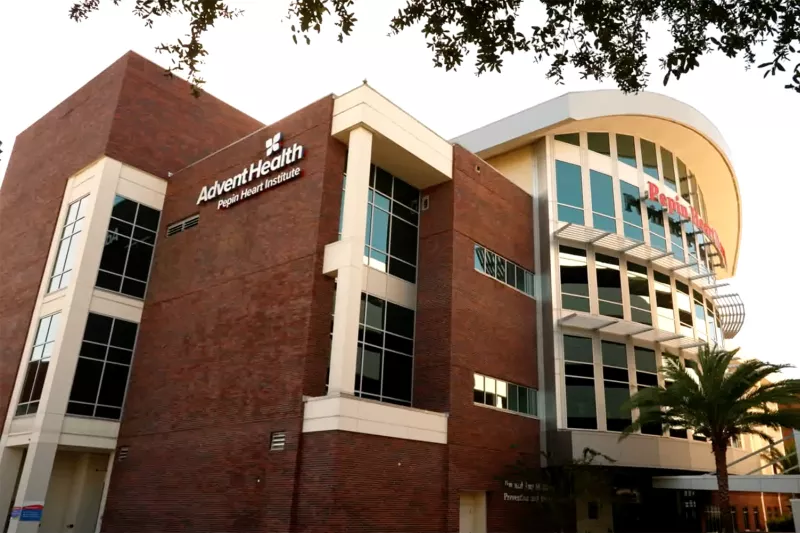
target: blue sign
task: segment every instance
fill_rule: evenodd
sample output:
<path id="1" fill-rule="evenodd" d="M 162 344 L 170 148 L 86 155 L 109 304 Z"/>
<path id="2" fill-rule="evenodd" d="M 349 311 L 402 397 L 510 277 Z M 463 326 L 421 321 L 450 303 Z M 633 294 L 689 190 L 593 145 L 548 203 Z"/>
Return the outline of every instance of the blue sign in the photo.
<path id="1" fill-rule="evenodd" d="M 41 521 L 43 510 L 43 505 L 37 505 L 27 505 L 22 507 L 19 518 L 20 521 Z"/>
<path id="2" fill-rule="evenodd" d="M 19 517 L 21 513 L 21 507 L 14 507 L 12 510 L 11 514 L 11 518 L 19 518 Z"/>

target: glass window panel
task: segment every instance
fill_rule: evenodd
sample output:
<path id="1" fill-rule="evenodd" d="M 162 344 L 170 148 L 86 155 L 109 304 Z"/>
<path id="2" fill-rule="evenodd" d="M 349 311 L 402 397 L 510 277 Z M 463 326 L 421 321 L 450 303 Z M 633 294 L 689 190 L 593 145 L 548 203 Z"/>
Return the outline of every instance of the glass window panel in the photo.
<path id="1" fill-rule="evenodd" d="M 557 203 L 579 208 L 583 208 L 582 180 L 581 175 L 581 166 L 557 160 L 556 165 L 557 197 Z"/>
<path id="2" fill-rule="evenodd" d="M 372 210 L 370 246 L 373 248 L 385 253 L 388 252 L 389 234 L 389 221 L 390 215 L 382 210 L 373 208 Z"/>
<path id="3" fill-rule="evenodd" d="M 30 395 L 30 401 L 40 401 L 44 384 L 49 366 L 49 362 L 45 360 L 35 363 L 37 366 L 35 378 Z"/>
<path id="4" fill-rule="evenodd" d="M 616 134 L 618 160 L 626 164 L 635 168 L 637 167 L 634 138 L 628 135 Z"/>
<path id="5" fill-rule="evenodd" d="M 420 193 L 418 189 L 415 188 L 399 178 L 395 178 L 394 182 L 393 199 L 416 211 L 419 209 L 419 197 Z"/>
<path id="6" fill-rule="evenodd" d="M 567 415 L 567 425 L 570 428 L 583 429 L 597 429 L 596 409 L 594 383 L 593 379 L 566 377 Z"/>
<path id="7" fill-rule="evenodd" d="M 607 431 L 621 432 L 632 423 L 630 410 L 625 409 L 626 402 L 630 399 L 630 392 L 628 384 L 605 381 L 604 384 L 606 411 L 606 415 Z"/>
<path id="8" fill-rule="evenodd" d="M 133 349 L 138 327 L 136 323 L 126 321 L 120 319 L 116 319 L 113 326 L 113 332 L 110 339 L 110 344 L 119 347 L 131 350 Z"/>
<path id="9" fill-rule="evenodd" d="M 28 364 L 26 375 L 23 385 L 22 394 L 21 392 L 19 403 L 26 403 L 31 401 L 31 392 L 32 392 L 37 373 L 41 363 L 38 361 L 33 361 Z"/>
<path id="10" fill-rule="evenodd" d="M 106 239 L 100 265 L 100 269 L 122 275 L 124 273 L 125 263 L 127 256 L 130 240 L 124 237 L 112 233 L 108 233 Z"/>
<path id="11" fill-rule="evenodd" d="M 624 181 L 620 181 L 620 189 L 622 201 L 623 220 L 626 224 L 630 224 L 638 228 L 642 227 L 641 199 L 639 188 Z"/>
<path id="12" fill-rule="evenodd" d="M 607 365 L 625 368 L 627 368 L 627 356 L 625 343 L 623 344 L 607 341 L 601 341 L 601 348 L 603 365 Z M 627 373 L 625 379 L 627 381 Z"/>
<path id="13" fill-rule="evenodd" d="M 497 256 L 496 260 L 495 277 L 500 281 L 505 283 L 506 260 L 498 256 Z"/>
<path id="14" fill-rule="evenodd" d="M 107 345 L 103 344 L 98 344 L 90 342 L 84 341 L 81 346 L 79 355 L 85 358 L 89 358 L 101 360 L 105 360 L 107 353 Z"/>
<path id="15" fill-rule="evenodd" d="M 476 270 L 484 273 L 486 272 L 485 265 L 486 258 L 485 257 L 486 252 L 484 248 L 476 244 L 474 248 L 474 265 Z"/>
<path id="16" fill-rule="evenodd" d="M 564 246 L 560 246 L 559 251 L 559 255 L 561 282 L 561 289 L 563 293 L 588 297 L 589 293 L 588 288 L 588 271 L 585 250 L 578 249 Z"/>
<path id="17" fill-rule="evenodd" d="M 677 160 L 678 174 L 680 184 L 680 192 L 681 196 L 686 202 L 691 203 L 691 188 L 690 183 L 691 179 L 688 171 L 685 164 L 679 159 Z"/>
<path id="18" fill-rule="evenodd" d="M 689 289 L 686 284 L 676 280 L 676 294 L 678 307 L 679 319 L 681 330 L 681 334 L 690 337 L 694 335 L 692 327 L 693 326 L 692 313 L 692 303 L 689 294 Z"/>
<path id="19" fill-rule="evenodd" d="M 530 414 L 528 410 L 528 396 L 531 391 L 525 387 L 518 387 L 518 408 L 520 413 L 526 414 Z"/>
<path id="20" fill-rule="evenodd" d="M 392 197 L 392 186 L 393 176 L 389 173 L 380 167 L 376 167 L 375 178 L 375 182 L 373 186 L 377 191 L 382 193 L 388 197 Z"/>
<path id="21" fill-rule="evenodd" d="M 555 140 L 558 141 L 567 143 L 576 146 L 580 146 L 579 133 L 571 133 L 569 134 L 565 134 L 555 135 Z"/>
<path id="22" fill-rule="evenodd" d="M 622 287 L 620 275 L 619 261 L 617 258 L 598 253 L 595 259 L 598 290 L 599 299 L 622 304 Z"/>
<path id="23" fill-rule="evenodd" d="M 98 402 L 100 404 L 122 408 L 129 371 L 129 366 L 116 364 L 106 364 L 103 373 Z"/>
<path id="24" fill-rule="evenodd" d="M 647 200 L 647 208 L 650 231 L 652 235 L 654 234 L 665 238 L 664 215 L 663 208 L 660 203 Z"/>
<path id="25" fill-rule="evenodd" d="M 648 140 L 642 139 L 641 141 L 642 157 L 644 172 L 655 179 L 659 179 L 657 157 L 655 144 Z"/>
<path id="26" fill-rule="evenodd" d="M 582 209 L 559 205 L 557 210 L 558 214 L 558 220 L 564 222 L 570 222 L 574 224 L 578 224 L 582 225 L 585 223 L 584 218 L 584 213 Z"/>
<path id="27" fill-rule="evenodd" d="M 578 362 L 589 363 L 593 363 L 592 348 L 592 341 L 590 338 L 567 335 L 564 335 L 564 352 L 565 360 Z"/>
<path id="28" fill-rule="evenodd" d="M 389 212 L 391 208 L 391 199 L 387 196 L 380 193 L 376 191 L 370 191 L 370 197 L 375 206 L 387 212 Z"/>
<path id="29" fill-rule="evenodd" d="M 628 383 L 629 379 L 628 370 L 625 368 L 620 368 L 609 366 L 603 366 L 603 379 L 610 381 L 614 381 Z"/>
<path id="30" fill-rule="evenodd" d="M 117 195 L 115 198 L 111 216 L 117 219 L 123 220 L 134 224 L 138 204 L 135 202 Z"/>
<path id="31" fill-rule="evenodd" d="M 390 258 L 389 267 L 388 271 L 392 275 L 400 278 L 412 283 L 416 283 L 416 271 L 415 267 L 403 261 L 394 258 Z"/>
<path id="32" fill-rule="evenodd" d="M 392 303 L 387 301 L 386 326 L 386 330 L 390 332 L 410 338 L 414 338 L 414 311 Z"/>
<path id="33" fill-rule="evenodd" d="M 382 330 L 384 326 L 384 319 L 385 301 L 373 296 L 367 295 L 366 320 L 365 324 L 374 328 Z"/>
<path id="34" fill-rule="evenodd" d="M 67 413 L 80 416 L 93 416 L 95 408 L 94 404 L 89 404 L 73 402 L 68 402 Z"/>
<path id="35" fill-rule="evenodd" d="M 484 376 L 475 373 L 474 378 L 474 402 L 482 404 L 484 403 Z"/>
<path id="36" fill-rule="evenodd" d="M 652 423 L 644 424 L 641 429 L 641 433 L 647 435 L 651 435 L 662 436 L 663 432 L 661 423 L 655 422 L 657 423 Z M 638 387 L 639 391 L 643 390 L 648 387 Z M 643 412 L 648 412 L 647 410 Z"/>
<path id="37" fill-rule="evenodd" d="M 495 407 L 506 409 L 508 404 L 507 403 L 507 399 L 508 393 L 507 388 L 507 384 L 505 381 L 497 380 L 496 383 L 496 402 Z"/>
<path id="38" fill-rule="evenodd" d="M 584 363 L 577 363 L 565 362 L 565 375 L 576 377 L 588 377 L 590 378 L 594 376 L 594 372 L 593 365 Z"/>
<path id="39" fill-rule="evenodd" d="M 597 228 L 597 229 L 611 233 L 616 233 L 616 223 L 615 219 L 594 213 L 593 218 L 593 227 Z"/>
<path id="40" fill-rule="evenodd" d="M 660 149 L 662 162 L 662 166 L 664 177 L 664 184 L 673 191 L 677 191 L 677 182 L 674 164 L 673 154 L 662 147 Z"/>
<path id="41" fill-rule="evenodd" d="M 615 212 L 613 188 L 613 179 L 608 175 L 591 169 L 590 174 L 592 208 L 594 212 L 613 217 L 615 216 Z"/>
<path id="42" fill-rule="evenodd" d="M 674 257 L 683 262 L 685 258 L 683 246 L 683 239 L 682 226 L 679 215 L 673 215 L 668 217 L 669 223 L 672 248 L 672 253 Z"/>
<path id="43" fill-rule="evenodd" d="M 380 349 L 364 346 L 362 354 L 361 367 L 361 391 L 367 393 L 380 395 L 381 390 L 381 371 L 382 353 Z"/>
<path id="44" fill-rule="evenodd" d="M 70 401 L 75 401 L 91 403 L 96 403 L 104 362 L 79 357 L 76 369 L 70 397 Z"/>
<path id="45" fill-rule="evenodd" d="M 127 266 L 124 276 L 132 278 L 145 282 L 148 278 L 153 251 L 153 246 L 135 241 L 132 241 L 130 247 L 130 251 L 127 262 Z"/>
<path id="46" fill-rule="evenodd" d="M 151 246 L 155 244 L 156 233 L 146 229 L 135 227 L 133 233 L 133 239 L 146 243 L 151 245 Z"/>
<path id="47" fill-rule="evenodd" d="M 494 253 L 487 251 L 486 254 L 486 273 L 492 276 L 496 275 L 495 274 L 495 267 L 496 257 Z"/>
<path id="48" fill-rule="evenodd" d="M 516 274 L 517 268 L 512 262 L 507 262 L 506 274 L 505 278 L 508 285 L 514 287 L 516 282 Z"/>
<path id="49" fill-rule="evenodd" d="M 117 219 L 111 218 L 109 224 L 107 240 L 118 237 L 130 237 L 133 232 L 133 224 L 128 223 Z"/>
<path id="50" fill-rule="evenodd" d="M 574 296 L 567 294 L 562 294 L 562 308 L 565 309 L 579 311 L 588 313 L 590 310 L 590 303 L 588 297 Z"/>
<path id="51" fill-rule="evenodd" d="M 109 347 L 106 357 L 108 361 L 127 365 L 131 364 L 133 351 L 125 349 L 113 347 Z"/>
<path id="52" fill-rule="evenodd" d="M 392 205 L 392 213 L 397 216 L 415 225 L 417 225 L 419 221 L 419 216 L 417 212 L 395 201 Z"/>
<path id="53" fill-rule="evenodd" d="M 120 418 L 121 412 L 121 408 L 102 406 L 98 405 L 95 410 L 95 417 L 102 418 L 112 419 L 116 420 Z"/>
<path id="54" fill-rule="evenodd" d="M 519 396 L 519 389 L 524 389 L 524 387 L 519 387 L 514 384 L 508 384 L 508 409 L 512 411 L 518 412 L 520 411 L 518 402 Z"/>
<path id="55" fill-rule="evenodd" d="M 92 313 L 89 313 L 86 324 L 84 336 L 84 340 L 105 344 L 110 341 L 113 319 L 109 317 Z"/>
<path id="56" fill-rule="evenodd" d="M 384 338 L 385 348 L 409 355 L 413 355 L 413 341 L 409 339 L 386 333 Z"/>
<path id="57" fill-rule="evenodd" d="M 136 218 L 136 225 L 143 227 L 154 232 L 158 232 L 158 227 L 160 215 L 160 212 L 145 205 L 139 204 L 139 207 Z"/>
<path id="58" fill-rule="evenodd" d="M 655 351 L 650 349 L 639 347 L 634 347 L 636 369 L 642 371 L 657 373 L 657 366 L 655 354 Z"/>
<path id="59" fill-rule="evenodd" d="M 675 332 L 675 326 L 674 321 L 675 317 L 670 279 L 669 276 L 654 270 L 654 283 L 656 298 L 658 321 L 658 327 L 662 330 L 671 332 Z"/>
<path id="60" fill-rule="evenodd" d="M 637 384 L 641 386 L 646 386 L 653 387 L 658 386 L 658 381 L 657 374 L 653 373 L 641 372 L 636 372 L 637 380 Z"/>
<path id="61" fill-rule="evenodd" d="M 588 146 L 589 150 L 603 155 L 610 156 L 610 147 L 609 134 L 604 132 L 590 132 L 587 134 L 588 140 Z"/>
<path id="62" fill-rule="evenodd" d="M 121 287 L 120 292 L 127 295 L 135 297 L 140 299 L 144 297 L 146 288 L 146 284 L 144 282 L 135 280 L 128 278 L 123 278 Z"/>

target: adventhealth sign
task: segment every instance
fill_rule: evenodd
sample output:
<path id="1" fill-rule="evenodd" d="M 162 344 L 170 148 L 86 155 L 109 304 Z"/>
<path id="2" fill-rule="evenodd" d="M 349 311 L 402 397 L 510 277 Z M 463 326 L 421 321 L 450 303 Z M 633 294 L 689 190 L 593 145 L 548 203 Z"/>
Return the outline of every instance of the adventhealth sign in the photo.
<path id="1" fill-rule="evenodd" d="M 227 208 L 244 199 L 253 196 L 301 175 L 301 170 L 299 166 L 282 172 L 273 177 L 267 177 L 304 158 L 304 147 L 295 143 L 290 147 L 281 149 L 282 134 L 278 133 L 273 137 L 267 140 L 265 144 L 266 158 L 250 164 L 249 168 L 245 167 L 240 173 L 221 182 L 216 180 L 213 185 L 204 186 L 197 200 L 197 205 L 218 198 L 222 195 L 250 184 L 254 179 L 265 178 L 258 183 L 240 190 L 229 196 L 218 200 L 217 210 Z M 271 158 L 272 154 L 277 154 L 280 150 L 280 153 Z"/>

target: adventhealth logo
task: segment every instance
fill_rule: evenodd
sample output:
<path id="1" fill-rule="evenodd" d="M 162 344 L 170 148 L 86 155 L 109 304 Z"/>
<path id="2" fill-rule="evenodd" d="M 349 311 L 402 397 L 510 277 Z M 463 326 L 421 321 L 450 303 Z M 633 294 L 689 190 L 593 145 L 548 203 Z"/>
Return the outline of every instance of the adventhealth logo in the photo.
<path id="1" fill-rule="evenodd" d="M 255 179 L 265 177 L 279 170 L 300 160 L 304 157 L 304 147 L 296 143 L 289 147 L 281 148 L 283 134 L 279 132 L 265 141 L 265 158 L 253 163 L 234 176 L 223 181 L 215 181 L 213 185 L 208 185 L 203 187 L 196 203 L 198 205 L 218 197 L 235 189 L 245 186 Z M 301 170 L 298 166 L 276 176 L 265 180 L 254 186 L 236 193 L 226 198 L 218 200 L 218 209 L 229 207 L 240 200 L 246 198 L 287 181 L 300 175 Z"/>

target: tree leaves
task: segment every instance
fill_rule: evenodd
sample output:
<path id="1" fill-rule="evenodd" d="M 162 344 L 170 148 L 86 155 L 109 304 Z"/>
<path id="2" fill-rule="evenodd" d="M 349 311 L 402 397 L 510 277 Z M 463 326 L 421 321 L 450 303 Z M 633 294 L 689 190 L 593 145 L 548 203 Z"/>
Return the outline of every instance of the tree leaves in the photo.
<path id="1" fill-rule="evenodd" d="M 390 36 L 412 28 L 420 29 L 431 52 L 434 66 L 451 70 L 459 68 L 471 54 L 477 73 L 501 71 L 505 54 L 529 53 L 534 62 L 549 62 L 547 77 L 561 84 L 568 70 L 575 69 L 581 78 L 613 79 L 624 92 L 638 92 L 648 85 L 646 44 L 651 37 L 646 29 L 659 20 L 667 22 L 674 46 L 659 61 L 664 85 L 699 67 L 701 56 L 717 51 L 731 58 L 742 57 L 746 69 L 755 64 L 757 54 L 770 57 L 757 66 L 768 76 L 789 76 L 786 88 L 800 92 L 800 0 L 407 0 L 389 22 Z M 169 72 L 185 70 L 196 91 L 203 84 L 198 72 L 207 53 L 201 42 L 202 36 L 219 19 L 233 19 L 243 12 L 229 8 L 226 0 L 134 0 L 134 12 L 149 28 L 158 17 L 184 13 L 190 16 L 188 40 L 159 46 L 157 50 L 171 55 L 174 63 Z M 353 0 L 291 0 L 288 13 L 294 43 L 300 35 L 309 44 L 311 35 L 331 21 L 339 30 L 337 38 L 340 42 L 351 34 L 356 23 Z M 535 1 L 544 4 L 546 17 L 543 23 L 527 28 L 519 25 L 520 8 Z M 84 20 L 100 7 L 100 0 L 75 0 L 68 14 L 74 21 Z M 790 73 L 786 63 L 796 63 Z M 116 6 L 122 0 L 109 0 Z"/>

